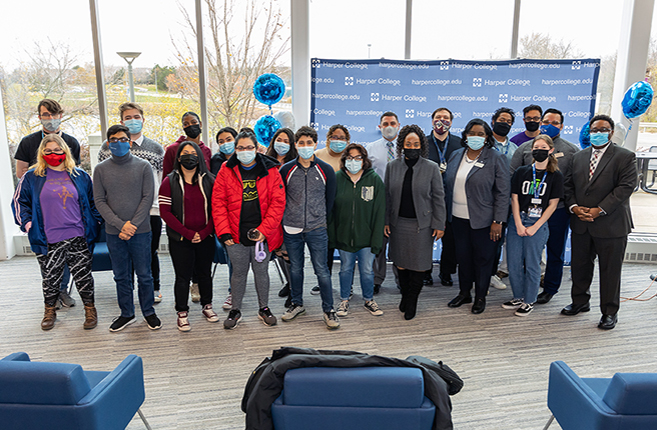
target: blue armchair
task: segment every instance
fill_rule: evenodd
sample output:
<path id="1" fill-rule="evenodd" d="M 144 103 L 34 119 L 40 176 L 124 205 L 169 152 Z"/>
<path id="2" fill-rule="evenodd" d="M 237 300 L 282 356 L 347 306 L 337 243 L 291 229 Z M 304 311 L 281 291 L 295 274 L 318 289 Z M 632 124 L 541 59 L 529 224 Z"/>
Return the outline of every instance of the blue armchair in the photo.
<path id="1" fill-rule="evenodd" d="M 145 398 L 142 359 L 135 355 L 130 355 L 111 372 L 91 371 L 83 371 L 80 365 L 61 363 L 31 362 L 27 354 L 22 352 L 9 355 L 0 361 L 0 426 L 5 430 L 30 430 L 37 429 L 60 430 L 124 430 L 137 411 L 148 430 L 152 429 L 139 409 Z"/>
<path id="2" fill-rule="evenodd" d="M 547 430 L 555 418 L 563 430 L 653 430 L 657 428 L 657 374 L 649 373 L 617 373 L 611 378 L 580 378 L 562 361 L 551 362 L 548 392 L 548 406 L 552 415 L 543 430 Z"/>

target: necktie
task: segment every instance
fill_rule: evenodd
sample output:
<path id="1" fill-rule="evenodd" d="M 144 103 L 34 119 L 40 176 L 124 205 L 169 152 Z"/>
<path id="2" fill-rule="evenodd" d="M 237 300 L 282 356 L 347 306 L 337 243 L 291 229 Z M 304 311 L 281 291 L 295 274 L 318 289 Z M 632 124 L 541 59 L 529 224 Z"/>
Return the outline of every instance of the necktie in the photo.
<path id="1" fill-rule="evenodd" d="M 396 155 L 393 142 L 387 142 L 387 146 L 388 152 L 387 161 L 389 162 L 395 159 L 396 157 Z"/>
<path id="2" fill-rule="evenodd" d="M 589 180 L 591 180 L 594 173 L 597 167 L 599 160 L 599 156 L 602 151 L 597 149 L 593 151 L 593 152 L 590 163 L 590 169 Z"/>

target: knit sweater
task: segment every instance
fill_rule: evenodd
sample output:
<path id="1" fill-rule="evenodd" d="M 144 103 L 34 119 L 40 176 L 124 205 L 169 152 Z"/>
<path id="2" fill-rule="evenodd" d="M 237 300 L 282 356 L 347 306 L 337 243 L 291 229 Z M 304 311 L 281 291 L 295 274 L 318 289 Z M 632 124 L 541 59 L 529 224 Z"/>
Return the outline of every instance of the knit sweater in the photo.
<path id="1" fill-rule="evenodd" d="M 151 232 L 149 216 L 149 211 L 154 198 L 154 185 L 152 169 L 149 163 L 129 153 L 122 157 L 112 156 L 95 167 L 93 178 L 94 199 L 98 210 L 105 221 L 106 234 L 118 235 L 126 222 L 129 221 L 138 228 L 136 234 Z"/>

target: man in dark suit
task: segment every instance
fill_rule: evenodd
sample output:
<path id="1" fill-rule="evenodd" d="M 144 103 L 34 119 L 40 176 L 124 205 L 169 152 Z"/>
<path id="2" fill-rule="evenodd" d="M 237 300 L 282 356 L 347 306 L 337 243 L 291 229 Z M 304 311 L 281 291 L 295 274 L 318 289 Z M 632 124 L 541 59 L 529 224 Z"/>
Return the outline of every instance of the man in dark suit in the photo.
<path id="1" fill-rule="evenodd" d="M 439 164 L 441 172 L 444 174 L 449 159 L 452 153 L 462 147 L 460 137 L 449 132 L 451 127 L 454 115 L 447 107 L 441 107 L 432 112 L 432 131 L 428 136 L 429 159 Z M 442 247 L 439 278 L 443 286 L 448 286 L 454 285 L 450 275 L 456 273 L 455 240 L 450 223 L 447 223 L 442 241 Z M 433 284 L 433 279 L 429 271 L 424 281 L 424 285 L 429 285 Z"/>
<path id="2" fill-rule="evenodd" d="M 590 310 L 590 287 L 593 276 L 595 257 L 599 258 L 600 288 L 600 306 L 602 317 L 598 325 L 600 329 L 613 329 L 616 325 L 620 299 L 621 272 L 627 241 L 627 237 L 633 227 L 629 201 L 637 182 L 637 172 L 635 154 L 610 142 L 614 129 L 614 121 L 607 115 L 595 115 L 590 122 L 591 147 L 581 151 L 573 155 L 571 168 L 565 175 L 565 202 L 571 213 L 572 245 L 572 257 L 571 266 L 572 278 L 571 303 L 560 312 L 565 315 L 576 315 Z"/>

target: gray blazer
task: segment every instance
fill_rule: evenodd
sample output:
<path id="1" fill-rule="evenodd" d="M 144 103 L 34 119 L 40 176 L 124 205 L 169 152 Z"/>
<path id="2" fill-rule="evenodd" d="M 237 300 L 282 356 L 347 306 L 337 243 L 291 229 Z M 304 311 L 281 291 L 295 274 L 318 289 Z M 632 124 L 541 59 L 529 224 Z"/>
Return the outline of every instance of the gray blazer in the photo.
<path id="1" fill-rule="evenodd" d="M 507 222 L 510 194 L 510 186 L 509 167 L 507 159 L 504 155 L 491 148 L 484 147 L 477 162 L 468 174 L 465 186 L 471 226 L 474 230 L 490 227 L 493 221 Z M 452 222 L 452 209 L 455 178 L 465 152 L 465 147 L 454 152 L 450 158 L 444 178 L 445 182 L 445 198 L 448 217 L 448 221 Z"/>
<path id="2" fill-rule="evenodd" d="M 434 162 L 424 158 L 420 158 L 413 168 L 413 199 L 419 229 L 430 227 L 431 229 L 444 231 L 446 215 L 443 184 L 439 166 Z M 386 195 L 386 205 L 385 224 L 395 226 L 398 220 L 402 189 L 405 175 L 408 167 L 402 158 L 391 161 L 387 166 L 385 177 Z"/>

